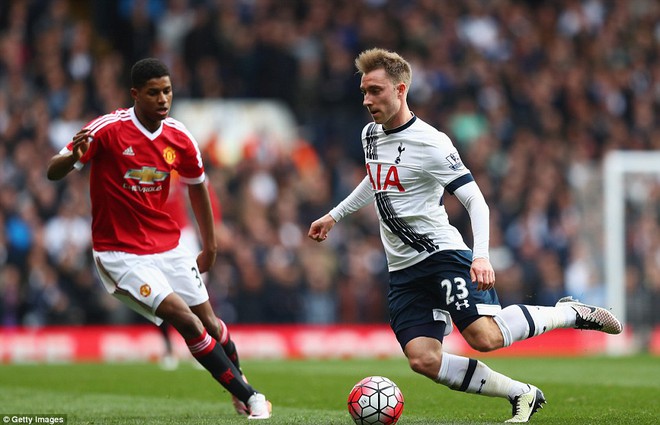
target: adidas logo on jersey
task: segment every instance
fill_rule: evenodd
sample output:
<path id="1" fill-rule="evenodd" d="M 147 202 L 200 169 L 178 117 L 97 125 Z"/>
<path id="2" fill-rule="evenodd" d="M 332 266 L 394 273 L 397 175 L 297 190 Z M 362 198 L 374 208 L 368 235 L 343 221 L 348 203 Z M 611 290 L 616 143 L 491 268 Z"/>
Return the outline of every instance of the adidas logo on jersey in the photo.
<path id="1" fill-rule="evenodd" d="M 135 154 L 131 146 L 130 146 L 123 151 L 123 155 L 132 156 L 136 155 Z"/>

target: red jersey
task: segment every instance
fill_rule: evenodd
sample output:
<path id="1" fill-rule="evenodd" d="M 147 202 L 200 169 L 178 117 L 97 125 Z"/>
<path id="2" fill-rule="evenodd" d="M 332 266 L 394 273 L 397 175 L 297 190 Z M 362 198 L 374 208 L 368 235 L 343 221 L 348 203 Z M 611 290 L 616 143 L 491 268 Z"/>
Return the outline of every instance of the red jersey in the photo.
<path id="1" fill-rule="evenodd" d="M 85 162 L 91 164 L 90 179 L 90 193 L 92 209 L 92 230 L 93 248 L 97 251 L 119 251 L 143 255 L 163 252 L 172 249 L 178 245 L 180 234 L 179 226 L 163 207 L 168 197 L 170 186 L 170 175 L 173 170 L 177 171 L 182 182 L 188 184 L 197 184 L 206 180 L 200 151 L 194 138 L 180 122 L 171 118 L 163 120 L 159 129 L 151 134 L 138 120 L 133 108 L 121 109 L 93 120 L 85 128 L 91 129 L 89 149 L 75 166 L 80 169 Z M 72 150 L 72 142 L 65 149 Z"/>
<path id="2" fill-rule="evenodd" d="M 191 219 L 191 215 L 188 210 L 187 194 L 185 185 L 181 183 L 177 172 L 173 172 L 170 176 L 171 180 L 170 185 L 169 195 L 164 207 L 173 220 L 177 223 L 180 229 L 195 226 Z M 215 223 L 221 223 L 221 209 L 219 201 L 214 191 L 207 185 L 210 201 Z"/>

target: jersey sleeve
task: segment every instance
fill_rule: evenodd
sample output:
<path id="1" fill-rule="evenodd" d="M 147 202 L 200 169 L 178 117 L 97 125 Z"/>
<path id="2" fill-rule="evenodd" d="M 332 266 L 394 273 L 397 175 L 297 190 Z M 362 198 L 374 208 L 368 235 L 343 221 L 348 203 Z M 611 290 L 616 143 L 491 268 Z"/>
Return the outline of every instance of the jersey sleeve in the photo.
<path id="1" fill-rule="evenodd" d="M 472 227 L 474 243 L 473 250 L 473 258 L 489 258 L 488 252 L 489 238 L 489 210 L 484 198 L 469 169 L 464 165 L 456 148 L 445 134 L 440 133 L 439 143 L 434 144 L 428 159 L 427 169 L 443 186 L 448 193 L 456 195 L 468 212 Z"/>
<path id="2" fill-rule="evenodd" d="M 99 143 L 94 143 L 94 138 L 89 136 L 89 144 L 88 149 L 85 153 L 79 160 L 75 162 L 73 167 L 77 170 L 81 170 L 88 161 L 92 158 L 96 151 Z M 67 154 L 73 150 L 73 141 L 70 141 L 67 145 L 60 150 L 59 153 L 61 155 Z"/>
<path id="3" fill-rule="evenodd" d="M 337 222 L 346 216 L 360 209 L 374 200 L 374 194 L 368 179 L 366 176 L 356 187 L 351 194 L 350 194 L 338 205 L 329 212 L 333 219 Z"/>
<path id="4" fill-rule="evenodd" d="M 180 176 L 180 181 L 188 185 L 201 183 L 205 181 L 205 175 L 201 152 L 198 143 L 194 137 L 182 124 L 177 121 L 175 121 L 177 129 L 181 131 L 181 135 L 185 140 L 185 154 L 177 170 Z"/>
<path id="5" fill-rule="evenodd" d="M 74 164 L 74 168 L 78 170 L 82 169 L 86 163 L 90 161 L 96 154 L 102 144 L 103 134 L 107 134 L 107 125 L 117 117 L 119 110 L 118 110 L 110 114 L 102 115 L 88 122 L 83 128 L 90 130 L 88 139 L 89 143 L 88 148 L 84 155 Z M 60 152 L 61 154 L 72 151 L 73 141 L 70 141 Z"/>
<path id="6" fill-rule="evenodd" d="M 423 164 L 425 171 L 431 174 L 449 193 L 453 194 L 456 189 L 474 180 L 468 168 L 464 165 L 460 156 L 457 150 L 449 138 L 444 133 L 439 133 L 438 137 L 434 142 L 429 144 L 426 157 Z"/>
<path id="7" fill-rule="evenodd" d="M 473 236 L 473 258 L 489 258 L 489 235 L 490 231 L 489 212 L 489 208 L 476 182 L 462 186 L 457 190 L 455 195 L 464 206 L 468 212 L 472 228 Z"/>

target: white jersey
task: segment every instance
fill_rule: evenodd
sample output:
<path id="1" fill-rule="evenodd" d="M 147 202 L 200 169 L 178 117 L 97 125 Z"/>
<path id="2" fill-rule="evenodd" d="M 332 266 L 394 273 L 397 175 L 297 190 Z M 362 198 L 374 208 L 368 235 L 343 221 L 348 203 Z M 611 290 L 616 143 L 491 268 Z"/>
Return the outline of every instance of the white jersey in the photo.
<path id="1" fill-rule="evenodd" d="M 450 194 L 460 187 L 474 181 L 470 171 L 464 166 L 456 149 L 447 135 L 437 130 L 414 115 L 407 123 L 395 129 L 384 130 L 382 125 L 374 123 L 367 124 L 362 131 L 362 142 L 365 154 L 367 176 L 347 198 L 329 213 L 337 221 L 374 200 L 380 224 L 380 233 L 386 254 L 390 271 L 400 270 L 413 265 L 442 250 L 469 250 L 457 229 L 450 224 L 443 203 L 443 195 L 446 189 Z"/>

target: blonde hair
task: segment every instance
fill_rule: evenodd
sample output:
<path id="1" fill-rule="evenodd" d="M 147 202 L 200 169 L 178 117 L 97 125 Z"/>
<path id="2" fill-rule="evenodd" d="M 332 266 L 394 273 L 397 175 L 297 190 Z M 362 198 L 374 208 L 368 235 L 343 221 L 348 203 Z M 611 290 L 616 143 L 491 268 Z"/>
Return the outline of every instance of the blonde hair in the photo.
<path id="1" fill-rule="evenodd" d="M 412 76 L 412 72 L 410 64 L 398 54 L 381 48 L 373 48 L 361 52 L 355 60 L 355 65 L 360 73 L 363 75 L 378 69 L 384 69 L 391 81 L 395 84 L 403 82 L 408 87 L 410 87 Z"/>

